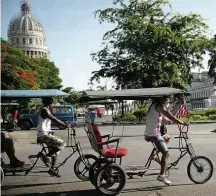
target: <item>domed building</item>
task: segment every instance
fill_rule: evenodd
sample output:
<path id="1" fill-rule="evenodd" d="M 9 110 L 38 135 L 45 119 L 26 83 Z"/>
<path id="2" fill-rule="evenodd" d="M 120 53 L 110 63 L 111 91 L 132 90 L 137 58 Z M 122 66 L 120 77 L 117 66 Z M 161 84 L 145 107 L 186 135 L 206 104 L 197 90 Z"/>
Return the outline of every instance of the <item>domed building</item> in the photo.
<path id="1" fill-rule="evenodd" d="M 40 56 L 48 56 L 48 49 L 46 46 L 45 38 L 42 25 L 41 25 L 39 21 L 34 18 L 31 14 L 31 8 L 28 2 L 22 0 L 21 5 L 21 13 L 19 16 L 12 18 L 9 25 L 8 34 L 8 39 L 9 43 L 15 46 L 20 48 L 24 51 L 25 55 L 29 56 L 30 58 L 34 58 Z"/>

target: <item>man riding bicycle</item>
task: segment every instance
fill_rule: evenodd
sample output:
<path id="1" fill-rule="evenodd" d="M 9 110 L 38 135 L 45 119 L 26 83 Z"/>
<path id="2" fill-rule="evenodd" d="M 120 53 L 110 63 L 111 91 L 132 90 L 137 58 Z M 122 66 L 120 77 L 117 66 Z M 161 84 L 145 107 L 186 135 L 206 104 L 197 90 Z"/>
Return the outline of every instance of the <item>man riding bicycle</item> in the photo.
<path id="1" fill-rule="evenodd" d="M 53 99 L 51 97 L 47 97 L 42 100 L 43 104 L 43 107 L 39 115 L 39 120 L 37 128 L 37 138 L 39 142 L 44 143 L 46 144 L 49 149 L 49 152 L 46 157 L 43 153 L 42 156 L 42 158 L 45 163 L 48 164 L 49 162 L 49 158 L 47 157 L 52 157 L 52 162 L 51 167 L 52 169 L 54 168 L 57 161 L 58 156 L 60 152 L 66 145 L 66 143 L 60 138 L 51 134 L 50 135 L 51 129 L 51 124 L 52 120 L 53 122 L 66 128 L 69 127 L 70 127 L 70 125 L 60 120 L 53 116 L 51 112 L 51 108 L 53 103 Z M 49 171 L 53 174 L 53 170 Z"/>
<path id="2" fill-rule="evenodd" d="M 170 185 L 171 181 L 166 178 L 165 175 L 168 160 L 169 156 L 168 149 L 165 140 L 165 135 L 161 136 L 161 127 L 164 117 L 167 118 L 176 123 L 187 126 L 188 124 L 176 118 L 166 107 L 166 106 L 170 100 L 169 96 L 164 96 L 153 101 L 149 109 L 146 120 L 146 127 L 144 135 L 145 135 L 145 139 L 154 143 L 158 150 L 158 151 L 162 153 L 161 164 L 161 169 L 160 174 L 157 178 L 157 180 L 162 182 L 166 184 L 166 185 Z"/>

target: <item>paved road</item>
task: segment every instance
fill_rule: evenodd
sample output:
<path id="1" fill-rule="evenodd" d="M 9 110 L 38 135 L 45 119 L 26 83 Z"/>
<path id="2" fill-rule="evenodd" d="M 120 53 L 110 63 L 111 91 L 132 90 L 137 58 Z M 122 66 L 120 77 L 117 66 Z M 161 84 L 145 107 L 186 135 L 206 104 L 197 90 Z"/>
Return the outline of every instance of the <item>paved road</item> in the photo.
<path id="1" fill-rule="evenodd" d="M 2 186 L 2 195 L 20 195 L 24 196 L 41 195 L 50 195 L 63 196 L 76 195 L 83 196 L 91 194 L 94 195 L 98 195 L 93 186 L 88 182 L 81 182 L 75 175 L 73 171 L 73 166 L 74 162 L 78 156 L 74 155 L 60 170 L 62 177 L 58 178 L 51 177 L 46 173 L 37 172 L 45 169 L 37 168 L 27 176 L 23 176 L 21 173 L 15 176 L 6 176 L 5 180 Z M 216 174 L 214 174 L 209 182 L 203 185 L 194 185 L 189 179 L 186 172 L 186 169 L 189 159 L 188 155 L 180 161 L 178 168 L 171 171 L 170 179 L 172 182 L 172 186 L 167 187 L 156 180 L 157 175 L 150 175 L 143 178 L 136 178 L 128 181 L 124 191 L 119 195 L 126 196 L 132 195 L 165 196 L 173 195 L 178 196 L 192 196 L 203 195 L 214 196 L 216 191 Z M 123 159 L 123 165 L 140 165 L 144 164 L 153 146 L 143 140 L 143 134 L 144 126 L 126 126 L 124 129 L 124 135 L 121 144 L 122 147 L 127 147 L 129 152 L 127 157 Z M 205 155 L 211 159 L 215 168 L 216 162 L 215 150 L 216 138 L 216 133 L 210 131 L 216 128 L 216 124 L 211 124 L 191 125 L 189 132 L 190 137 L 197 155 Z M 28 160 L 28 155 L 37 153 L 40 148 L 35 142 L 36 130 L 32 130 L 30 131 L 17 131 L 13 133 L 17 140 L 15 144 L 18 157 L 20 157 L 25 160 Z M 82 146 L 84 153 L 94 153 L 90 148 L 88 140 L 82 127 L 76 128 L 77 136 L 77 140 L 79 140 Z M 172 125 L 168 125 L 168 130 L 172 137 L 176 136 L 178 132 L 176 126 Z M 100 129 L 102 133 L 112 133 L 113 127 L 111 126 L 102 126 Z M 122 126 L 116 126 L 114 130 L 114 138 L 122 135 Z M 65 139 L 67 135 L 65 131 L 61 131 L 57 130 L 55 134 Z M 70 153 L 70 149 L 66 148 L 60 155 L 61 160 Z M 172 160 L 176 159 L 180 151 L 174 150 L 170 152 Z M 158 166 L 154 164 L 148 174 L 159 170 Z M 177 140 L 172 139 L 169 146 L 177 146 Z"/>

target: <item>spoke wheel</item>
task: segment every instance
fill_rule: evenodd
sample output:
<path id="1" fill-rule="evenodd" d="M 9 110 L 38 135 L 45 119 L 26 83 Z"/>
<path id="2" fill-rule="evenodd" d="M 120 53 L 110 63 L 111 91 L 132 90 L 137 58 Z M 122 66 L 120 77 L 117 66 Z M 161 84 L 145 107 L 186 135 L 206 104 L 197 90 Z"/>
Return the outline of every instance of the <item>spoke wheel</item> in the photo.
<path id="1" fill-rule="evenodd" d="M 107 165 L 107 164 L 97 171 L 95 175 L 96 175 L 96 189 L 101 193 L 108 196 L 113 195 L 111 196 L 119 194 L 124 188 L 126 184 L 126 175 L 123 169 L 118 165 L 114 163 L 113 164 Z"/>
<path id="2" fill-rule="evenodd" d="M 197 184 L 203 184 L 210 180 L 213 174 L 213 165 L 210 159 L 206 157 L 202 156 L 197 156 L 190 160 L 190 161 L 187 167 L 187 173 L 191 181 Z"/>
<path id="3" fill-rule="evenodd" d="M 85 154 L 85 156 L 84 154 L 82 159 L 81 155 L 76 161 L 74 165 L 74 172 L 77 177 L 81 180 L 84 181 L 88 181 L 89 179 L 89 169 L 90 169 L 92 164 L 97 160 L 98 160 L 98 157 L 94 156 L 96 155 L 89 154 Z M 85 159 L 85 163 L 84 164 L 83 157 Z M 88 165 L 85 165 L 86 164 Z"/>
<path id="4" fill-rule="evenodd" d="M 91 183 L 95 186 L 96 186 L 95 183 L 96 185 L 96 181 L 95 176 L 97 175 L 95 175 L 98 170 L 102 167 L 103 167 L 106 162 L 107 164 L 107 161 L 105 160 L 100 159 L 100 160 L 95 161 L 90 168 L 89 173 L 89 178 Z"/>

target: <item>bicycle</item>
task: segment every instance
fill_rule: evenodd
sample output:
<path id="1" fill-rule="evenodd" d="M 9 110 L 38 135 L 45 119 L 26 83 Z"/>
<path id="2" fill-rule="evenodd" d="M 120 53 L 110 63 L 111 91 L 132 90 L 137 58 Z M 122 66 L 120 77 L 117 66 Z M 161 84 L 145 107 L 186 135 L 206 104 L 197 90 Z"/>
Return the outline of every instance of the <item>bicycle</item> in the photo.
<path id="1" fill-rule="evenodd" d="M 127 180 L 126 177 L 127 175 L 131 180 L 135 174 L 140 177 L 143 177 L 150 167 L 152 161 L 156 161 L 160 165 L 160 156 L 158 151 L 156 147 L 152 142 L 153 148 L 147 161 L 144 166 L 121 166 L 122 157 L 127 155 L 127 149 L 123 148 L 119 148 L 119 144 L 122 138 L 118 138 L 100 143 L 98 143 L 93 129 L 92 128 L 90 121 L 87 116 L 86 126 L 87 126 L 86 132 L 92 147 L 99 155 L 99 159 L 95 161 L 92 165 L 89 171 L 89 177 L 91 182 L 96 188 L 100 192 L 105 195 L 116 195 L 120 193 L 124 188 Z M 166 175 L 169 176 L 170 174 L 170 169 L 176 166 L 183 157 L 187 154 L 191 157 L 187 167 L 187 174 L 190 180 L 197 184 L 203 184 L 209 181 L 213 174 L 213 165 L 210 159 L 204 156 L 198 156 L 196 155 L 191 142 L 188 136 L 188 126 L 185 131 L 184 128 L 178 125 L 179 129 L 179 136 L 173 138 L 180 140 L 179 141 L 179 147 L 169 147 L 169 149 L 176 149 L 180 150 L 180 154 L 178 158 L 173 162 L 169 164 L 167 168 Z M 111 143 L 116 143 L 115 147 L 111 149 L 108 149 L 105 154 L 102 146 L 106 145 Z M 208 174 L 201 179 L 197 179 L 192 173 L 195 172 L 201 176 L 206 170 Z M 117 164 L 117 159 L 119 159 L 119 164 Z M 113 188 L 114 184 L 118 187 Z M 122 153 L 123 150 L 126 153 Z M 154 158 L 156 155 L 157 159 Z"/>
<path id="2" fill-rule="evenodd" d="M 25 164 L 24 166 L 17 168 L 12 168 L 7 164 L 5 164 L 2 168 L 4 176 L 7 173 L 11 173 L 14 175 L 18 172 L 25 172 L 25 175 L 28 175 L 35 167 L 39 160 L 43 160 L 42 161 L 49 170 L 47 172 L 51 170 L 52 171 L 53 171 L 50 175 L 58 177 L 60 177 L 59 170 L 59 168 L 63 166 L 75 153 L 79 153 L 79 156 L 75 162 L 74 167 L 74 172 L 75 174 L 80 180 L 85 181 L 89 180 L 89 177 L 88 172 L 90 168 L 92 160 L 94 163 L 98 158 L 97 156 L 90 154 L 83 154 L 82 149 L 80 144 L 81 143 L 76 140 L 76 134 L 75 129 L 73 126 L 70 128 L 68 128 L 68 137 L 67 144 L 64 148 L 71 148 L 72 152 L 61 162 L 54 168 L 51 168 L 51 165 L 44 162 L 43 155 L 47 156 L 48 152 L 48 148 L 45 144 L 38 141 L 37 140 L 37 144 L 41 144 L 42 148 L 36 155 L 29 155 L 29 159 L 31 163 L 32 164 Z M 82 164 L 84 165 L 84 169 L 80 170 Z M 49 133 L 54 135 L 54 132 Z"/>

